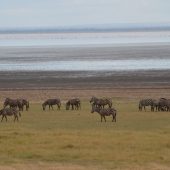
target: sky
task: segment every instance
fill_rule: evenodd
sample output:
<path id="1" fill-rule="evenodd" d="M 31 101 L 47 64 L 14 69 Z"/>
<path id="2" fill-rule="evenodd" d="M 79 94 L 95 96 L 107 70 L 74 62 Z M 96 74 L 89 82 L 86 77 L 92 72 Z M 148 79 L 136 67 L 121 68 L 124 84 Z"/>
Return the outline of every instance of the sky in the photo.
<path id="1" fill-rule="evenodd" d="M 0 0 L 0 29 L 7 28 L 26 28 L 30 27 L 32 28 L 36 27 L 40 28 L 47 27 L 67 27 L 96 25 L 119 24 L 137 23 L 140 24 L 165 23 L 170 23 L 170 0 Z"/>

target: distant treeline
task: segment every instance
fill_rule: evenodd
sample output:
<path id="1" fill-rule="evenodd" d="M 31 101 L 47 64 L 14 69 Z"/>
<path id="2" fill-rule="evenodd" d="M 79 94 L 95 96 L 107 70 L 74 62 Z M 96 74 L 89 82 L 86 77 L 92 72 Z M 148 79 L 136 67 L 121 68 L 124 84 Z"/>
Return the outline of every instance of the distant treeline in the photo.
<path id="1" fill-rule="evenodd" d="M 96 32 L 126 32 L 143 31 L 170 31 L 170 25 L 166 25 L 168 26 L 143 26 L 125 27 L 105 27 L 93 28 L 89 27 L 85 28 L 28 28 L 10 29 L 0 29 L 0 33 L 3 34 L 23 33 L 75 33 L 79 32 L 80 33 L 87 32 L 91 33 Z"/>

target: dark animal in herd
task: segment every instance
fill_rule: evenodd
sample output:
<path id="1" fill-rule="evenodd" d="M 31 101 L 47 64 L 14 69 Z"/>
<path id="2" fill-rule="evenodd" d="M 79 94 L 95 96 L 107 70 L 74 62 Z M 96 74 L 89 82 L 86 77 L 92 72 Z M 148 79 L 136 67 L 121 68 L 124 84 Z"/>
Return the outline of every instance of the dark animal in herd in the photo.
<path id="1" fill-rule="evenodd" d="M 117 112 L 116 109 L 112 108 L 104 108 L 92 106 L 91 114 L 92 113 L 97 112 L 101 117 L 101 123 L 104 117 L 104 119 L 106 123 L 106 119 L 105 116 L 109 116 L 112 115 L 112 123 L 113 121 L 116 122 L 116 116 Z"/>
<path id="2" fill-rule="evenodd" d="M 93 96 L 90 100 L 90 102 L 92 105 L 92 106 L 104 108 L 107 104 L 110 109 L 112 107 L 112 103 L 111 99 L 106 98 L 100 99 L 96 97 Z"/>
<path id="3" fill-rule="evenodd" d="M 61 102 L 60 99 L 56 98 L 57 99 L 49 99 L 45 101 L 42 105 L 43 110 L 45 110 L 47 105 L 49 106 L 49 111 L 50 109 L 51 107 L 53 111 L 53 106 L 56 105 L 57 105 L 57 106 L 60 111 L 61 106 Z"/>
<path id="4" fill-rule="evenodd" d="M 29 101 L 25 99 L 19 98 L 21 99 L 14 99 L 6 98 L 4 102 L 4 107 L 5 109 L 8 105 L 10 108 L 19 108 L 20 111 L 23 111 L 24 109 L 24 107 L 25 105 L 27 112 L 29 108 Z"/>
<path id="5" fill-rule="evenodd" d="M 16 119 L 18 122 L 18 114 L 21 118 L 21 115 L 19 111 L 15 108 L 5 108 L 0 110 L 0 115 L 2 116 L 1 123 L 3 120 L 5 116 L 6 122 L 7 120 L 7 116 L 14 116 L 14 123 Z"/>
<path id="6" fill-rule="evenodd" d="M 143 99 L 139 101 L 139 111 L 142 111 L 143 107 L 146 112 L 146 106 L 152 106 L 152 99 Z"/>
<path id="7" fill-rule="evenodd" d="M 158 99 L 160 100 L 150 99 L 143 99 L 139 101 L 139 111 L 142 111 L 143 107 L 146 112 L 146 108 L 144 107 L 149 106 L 151 107 L 151 111 L 156 111 L 154 110 L 159 111 L 170 111 L 170 99 L 162 98 Z"/>
<path id="8" fill-rule="evenodd" d="M 71 99 L 66 102 L 66 110 L 69 110 L 70 109 L 70 105 L 72 110 L 77 110 L 81 109 L 81 103 L 79 98 L 73 98 L 75 99 Z"/>
<path id="9" fill-rule="evenodd" d="M 170 99 L 160 98 L 159 103 L 158 110 L 161 111 L 170 111 Z"/>

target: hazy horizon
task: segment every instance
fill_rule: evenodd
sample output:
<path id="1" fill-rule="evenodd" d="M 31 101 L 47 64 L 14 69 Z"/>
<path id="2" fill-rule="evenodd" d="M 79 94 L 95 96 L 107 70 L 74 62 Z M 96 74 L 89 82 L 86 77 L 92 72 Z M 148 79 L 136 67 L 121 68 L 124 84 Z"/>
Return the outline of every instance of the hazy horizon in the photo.
<path id="1" fill-rule="evenodd" d="M 44 33 L 53 32 L 101 32 L 114 31 L 118 32 L 134 31 L 163 31 L 170 30 L 170 23 L 162 23 L 146 24 L 128 23 L 125 24 L 107 24 L 89 25 L 81 25 L 75 26 L 51 27 L 24 27 L 16 28 L 18 27 L 6 28 L 0 28 L 0 33 L 21 33 L 33 32 L 37 33 L 40 32 Z"/>
<path id="2" fill-rule="evenodd" d="M 170 1 L 160 0 L 142 0 L 144 1 L 128 0 L 124 1 L 118 0 L 68 0 L 61 0 L 63 1 L 55 0 L 47 0 L 49 1 L 41 0 L 35 0 L 37 1 L 30 0 L 29 2 L 25 0 L 15 0 L 11 1 L 7 0 L 0 0 L 1 5 L 0 8 L 0 18 L 1 22 L 0 29 L 4 29 L 39 28 L 61 28 L 84 27 L 89 27 L 93 26 L 98 27 L 111 27 L 125 27 L 128 25 L 163 25 L 165 26 L 166 24 L 170 25 L 170 13 L 169 9 L 170 5 Z"/>

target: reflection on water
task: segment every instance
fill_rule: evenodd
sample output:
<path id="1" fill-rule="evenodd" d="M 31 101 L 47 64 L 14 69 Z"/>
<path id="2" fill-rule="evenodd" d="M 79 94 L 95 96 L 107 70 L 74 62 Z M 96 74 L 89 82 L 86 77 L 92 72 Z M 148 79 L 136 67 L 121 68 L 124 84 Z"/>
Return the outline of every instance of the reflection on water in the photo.
<path id="1" fill-rule="evenodd" d="M 49 61 L 43 62 L 39 61 L 33 62 L 24 62 L 10 61 L 6 62 L 4 61 L 0 63 L 0 71 L 16 71 L 14 70 L 21 71 L 91 71 L 89 70 L 96 71 L 112 71 L 141 70 L 149 70 L 151 69 L 156 70 L 161 69 L 159 70 L 170 69 L 170 59 L 141 59 L 139 60 L 111 60 L 83 61 L 79 60 L 73 61 Z"/>

